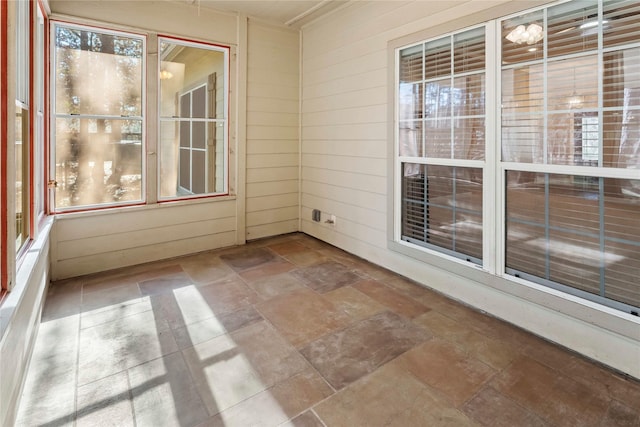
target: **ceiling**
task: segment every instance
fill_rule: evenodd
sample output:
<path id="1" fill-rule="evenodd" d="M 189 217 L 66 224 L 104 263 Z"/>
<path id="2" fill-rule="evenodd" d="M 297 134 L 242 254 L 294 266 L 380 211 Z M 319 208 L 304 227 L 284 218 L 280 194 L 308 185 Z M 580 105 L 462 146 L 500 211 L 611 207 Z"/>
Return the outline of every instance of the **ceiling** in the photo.
<path id="1" fill-rule="evenodd" d="M 278 24 L 298 28 L 308 22 L 348 2 L 350 0 L 179 0 L 193 6 L 206 8 L 229 12 L 233 12 L 245 14 L 250 17 L 256 18 Z"/>

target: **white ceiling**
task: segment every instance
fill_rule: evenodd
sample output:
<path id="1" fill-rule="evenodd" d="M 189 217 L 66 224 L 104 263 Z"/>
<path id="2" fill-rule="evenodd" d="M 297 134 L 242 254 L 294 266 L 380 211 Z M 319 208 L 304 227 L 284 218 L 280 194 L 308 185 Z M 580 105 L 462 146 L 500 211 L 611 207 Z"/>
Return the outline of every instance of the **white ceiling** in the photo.
<path id="1" fill-rule="evenodd" d="M 252 17 L 286 26 L 298 27 L 336 8 L 350 0 L 181 0 L 195 7 L 201 7 L 230 12 L 242 13 Z"/>

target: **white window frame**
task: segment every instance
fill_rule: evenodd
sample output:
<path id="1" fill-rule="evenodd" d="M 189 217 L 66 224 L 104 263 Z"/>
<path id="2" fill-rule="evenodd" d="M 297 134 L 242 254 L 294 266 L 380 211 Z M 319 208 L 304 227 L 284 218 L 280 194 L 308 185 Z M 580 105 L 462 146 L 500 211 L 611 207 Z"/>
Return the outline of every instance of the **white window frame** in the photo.
<path id="1" fill-rule="evenodd" d="M 158 171 L 156 182 L 158 203 L 169 202 L 180 200 L 207 198 L 226 196 L 230 195 L 230 185 L 229 181 L 230 169 L 229 112 L 229 101 L 230 57 L 231 47 L 202 42 L 181 39 L 165 35 L 158 35 L 158 52 L 161 52 L 160 46 L 162 42 L 170 43 L 181 46 L 213 50 L 224 54 L 223 107 L 224 114 L 222 118 L 188 119 L 192 121 L 200 121 L 211 122 L 223 128 L 223 145 L 222 154 L 223 160 L 222 167 L 223 189 L 219 191 L 213 191 L 188 195 L 182 195 L 178 194 L 174 196 L 162 197 L 161 192 L 162 186 L 160 173 Z M 166 117 L 161 115 L 161 97 L 160 84 L 161 62 L 159 59 L 157 66 L 158 84 L 157 117 L 158 122 L 157 133 L 158 145 L 157 150 L 160 154 L 161 122 L 178 122 L 182 119 L 175 117 Z M 200 82 L 184 89 L 180 95 L 192 92 L 200 86 L 207 86 L 207 82 Z M 157 158 L 157 170 L 161 171 L 161 153 Z M 207 168 L 207 174 L 211 173 L 211 169 Z M 206 90 L 207 101 L 209 95 Z"/>
<path id="2" fill-rule="evenodd" d="M 462 265 L 475 267 L 491 273 L 496 272 L 493 260 L 493 246 L 491 242 L 491 236 L 494 231 L 492 224 L 488 221 L 492 214 L 495 201 L 495 193 L 489 190 L 487 183 L 492 183 L 496 180 L 490 166 L 496 154 L 489 142 L 495 140 L 496 134 L 495 122 L 491 120 L 490 109 L 495 109 L 496 102 L 495 91 L 490 90 L 491 85 L 495 80 L 495 72 L 494 67 L 489 67 L 492 56 L 489 49 L 485 48 L 485 86 L 486 90 L 485 105 L 485 145 L 484 160 L 454 159 L 456 158 L 412 157 L 400 156 L 399 147 L 399 110 L 396 103 L 399 98 L 399 54 L 401 50 L 419 45 L 445 37 L 451 37 L 453 42 L 454 35 L 479 28 L 484 28 L 485 38 L 485 46 L 493 46 L 495 38 L 494 27 L 488 23 L 482 23 L 477 25 L 466 27 L 456 31 L 449 32 L 395 49 L 394 108 L 394 123 L 393 127 L 394 137 L 393 151 L 394 167 L 394 201 L 393 205 L 395 222 L 393 229 L 394 241 L 398 244 L 406 247 L 410 250 L 415 250 L 446 259 Z M 481 264 L 472 264 L 457 256 L 450 255 L 443 251 L 426 247 L 402 240 L 402 181 L 401 172 L 403 163 L 412 163 L 424 165 L 471 168 L 481 169 L 483 176 L 483 195 L 482 218 L 483 223 L 482 244 L 483 249 Z M 451 60 L 454 60 L 453 54 Z"/>
<path id="3" fill-rule="evenodd" d="M 141 186 L 140 199 L 131 201 L 62 207 L 56 207 L 55 196 L 55 191 L 50 192 L 50 210 L 56 214 L 87 211 L 99 209 L 123 207 L 144 204 L 146 199 L 146 184 L 148 179 L 147 174 L 146 160 L 147 144 L 146 140 L 147 112 L 146 106 L 147 90 L 147 64 L 149 54 L 147 50 L 147 37 L 143 34 L 122 30 L 118 30 L 96 26 L 58 20 L 50 20 L 50 27 L 50 83 L 51 105 L 49 128 L 49 165 L 49 180 L 56 182 L 56 154 L 55 150 L 56 140 L 56 119 L 62 118 L 121 120 L 126 119 L 141 120 Z M 55 58 L 56 46 L 56 36 L 55 32 L 58 25 L 79 30 L 97 32 L 102 34 L 123 36 L 140 40 L 142 44 L 141 69 L 141 116 L 121 116 L 113 115 L 71 114 L 59 113 L 55 110 L 56 98 L 56 62 Z"/>
<path id="4" fill-rule="evenodd" d="M 639 180 L 638 170 L 603 167 L 603 149 L 599 150 L 599 166 L 524 163 L 506 162 L 502 161 L 501 121 L 502 117 L 500 105 L 502 79 L 501 48 L 501 27 L 504 20 L 552 7 L 566 2 L 560 1 L 506 15 L 494 10 L 482 26 L 486 24 L 486 133 L 485 160 L 483 167 L 483 266 L 476 266 L 483 271 L 477 275 L 469 264 L 455 257 L 401 240 L 402 214 L 402 163 L 408 161 L 412 163 L 454 165 L 449 159 L 442 161 L 435 159 L 419 161 L 412 157 L 400 157 L 399 152 L 399 81 L 400 51 L 451 34 L 471 29 L 475 26 L 463 26 L 451 32 L 424 31 L 432 37 L 423 37 L 415 41 L 420 36 L 409 36 L 404 39 L 413 37 L 414 41 L 407 43 L 390 43 L 390 64 L 394 65 L 393 81 L 389 96 L 393 99 L 392 128 L 389 134 L 393 139 L 390 186 L 391 194 L 388 210 L 394 214 L 390 220 L 389 249 L 477 281 L 485 283 L 494 283 L 499 277 L 506 284 L 516 284 L 536 288 L 540 282 L 532 282 L 508 273 L 505 265 L 506 235 L 506 172 L 510 170 L 576 176 Z M 573 295 L 627 312 L 637 313 L 637 308 L 611 299 L 598 297 L 566 286 L 554 287 L 563 292 L 569 298 Z M 598 68 L 599 99 L 598 115 L 602 120 L 602 67 Z M 602 64 L 603 51 L 623 49 L 619 46 L 603 49 L 601 31 L 597 51 L 598 63 Z M 601 0 L 598 4 L 598 18 L 602 20 L 603 4 Z M 456 165 L 467 166 L 466 161 L 455 161 Z M 602 140 L 603 127 L 599 126 L 599 140 Z M 544 24 L 546 29 L 546 10 Z M 544 114 L 548 113 L 545 105 Z"/>

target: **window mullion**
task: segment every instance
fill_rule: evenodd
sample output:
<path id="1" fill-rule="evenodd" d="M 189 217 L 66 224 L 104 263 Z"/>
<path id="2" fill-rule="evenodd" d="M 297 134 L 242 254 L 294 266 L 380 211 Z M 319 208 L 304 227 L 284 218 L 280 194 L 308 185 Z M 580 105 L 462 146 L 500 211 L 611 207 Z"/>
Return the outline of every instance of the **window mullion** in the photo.
<path id="1" fill-rule="evenodd" d="M 502 213 L 504 187 L 500 172 L 500 135 L 498 131 L 500 116 L 500 87 L 499 82 L 501 57 L 499 47 L 499 21 L 492 21 L 486 25 L 485 30 L 485 64 L 486 88 L 485 111 L 485 129 L 486 135 L 485 142 L 485 164 L 483 168 L 483 268 L 493 274 L 502 274 L 498 267 L 503 265 L 502 236 L 504 235 Z"/>

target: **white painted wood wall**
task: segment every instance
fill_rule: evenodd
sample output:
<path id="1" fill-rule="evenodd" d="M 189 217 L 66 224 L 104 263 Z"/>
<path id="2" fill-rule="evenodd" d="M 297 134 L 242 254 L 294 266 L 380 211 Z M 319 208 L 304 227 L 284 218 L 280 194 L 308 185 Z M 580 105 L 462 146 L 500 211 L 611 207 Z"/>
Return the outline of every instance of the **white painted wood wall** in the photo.
<path id="1" fill-rule="evenodd" d="M 299 32 L 276 27 L 249 19 L 248 31 L 247 110 L 247 149 L 246 236 L 247 240 L 297 231 L 299 211 L 298 199 L 299 195 L 299 148 Z"/>
<path id="2" fill-rule="evenodd" d="M 394 104 L 388 100 L 393 70 L 389 63 L 388 42 L 455 21 L 463 26 L 480 23 L 478 15 L 494 13 L 511 13 L 531 7 L 534 2 L 512 1 L 471 1 L 443 2 L 418 0 L 401 2 L 350 2 L 335 12 L 302 28 L 302 63 L 301 224 L 302 231 L 406 276 L 453 297 L 634 376 L 640 379 L 640 321 L 633 316 L 612 310 L 538 286 L 524 286 L 432 257 L 431 262 L 422 262 L 391 249 L 387 234 L 389 225 L 388 185 L 392 141 L 389 137 L 390 109 Z M 311 210 L 315 208 L 323 211 L 321 223 L 312 222 Z M 326 224 L 324 220 L 331 214 L 337 215 L 335 225 Z M 489 8 L 497 6 L 501 9 L 488 12 Z"/>

